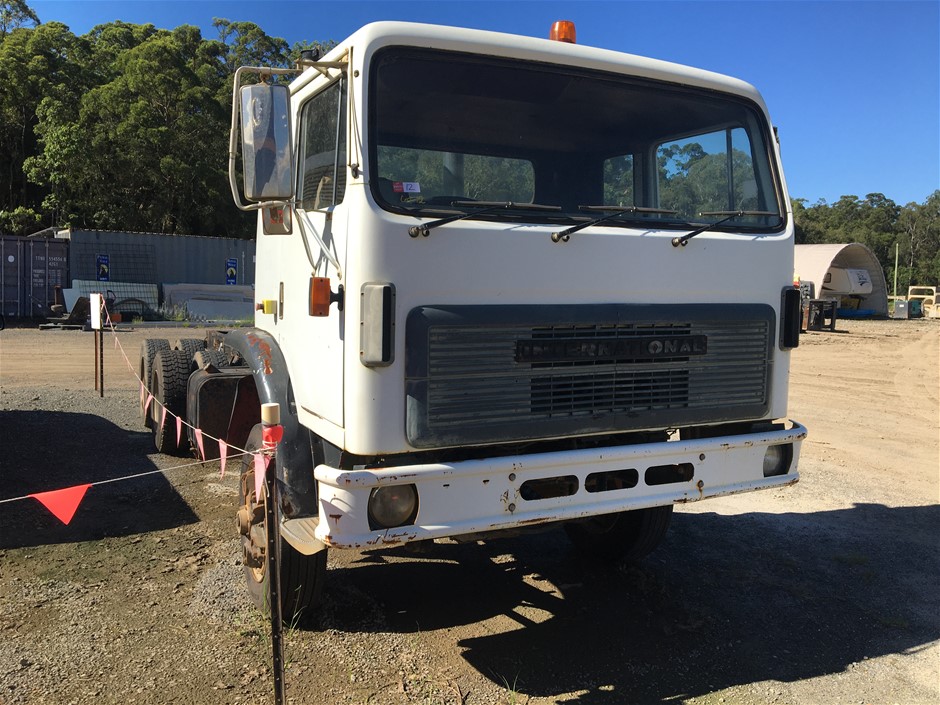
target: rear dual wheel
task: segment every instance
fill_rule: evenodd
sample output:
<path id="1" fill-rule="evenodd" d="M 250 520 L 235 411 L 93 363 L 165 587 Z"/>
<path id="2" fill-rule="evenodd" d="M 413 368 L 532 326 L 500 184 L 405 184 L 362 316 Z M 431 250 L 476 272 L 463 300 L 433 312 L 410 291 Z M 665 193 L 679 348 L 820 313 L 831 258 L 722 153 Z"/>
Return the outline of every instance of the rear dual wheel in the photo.
<path id="1" fill-rule="evenodd" d="M 147 400 L 152 381 L 153 362 L 158 352 L 171 349 L 169 341 L 164 339 L 145 339 L 141 345 L 138 368 L 139 378 L 142 382 L 140 396 L 140 409 L 141 419 L 146 428 L 151 428 L 151 413 L 147 404 Z"/>
<path id="2" fill-rule="evenodd" d="M 154 398 L 150 406 L 150 417 L 155 446 L 159 452 L 174 455 L 184 455 L 189 449 L 189 444 L 181 430 L 178 434 L 176 417 L 185 418 L 187 381 L 190 373 L 191 357 L 184 350 L 159 350 L 153 361 L 150 391 Z"/>
<path id="3" fill-rule="evenodd" d="M 175 341 L 174 345 L 174 349 L 186 352 L 191 360 L 197 352 L 207 349 L 206 348 L 206 342 L 202 339 L 191 339 L 183 338 Z"/>
<path id="4" fill-rule="evenodd" d="M 229 360 L 227 355 L 221 351 L 209 348 L 197 351 L 193 356 L 191 370 L 194 371 L 205 369 L 209 366 L 219 369 L 229 366 Z"/>

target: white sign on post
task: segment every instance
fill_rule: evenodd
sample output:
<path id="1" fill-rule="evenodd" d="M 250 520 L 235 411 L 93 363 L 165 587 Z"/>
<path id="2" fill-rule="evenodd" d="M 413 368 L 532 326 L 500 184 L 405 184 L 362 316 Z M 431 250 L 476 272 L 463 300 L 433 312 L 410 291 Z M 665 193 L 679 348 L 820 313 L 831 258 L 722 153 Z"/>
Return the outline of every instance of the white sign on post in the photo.
<path id="1" fill-rule="evenodd" d="M 102 294 L 98 293 L 90 293 L 90 300 L 91 328 L 94 330 L 102 330 Z"/>

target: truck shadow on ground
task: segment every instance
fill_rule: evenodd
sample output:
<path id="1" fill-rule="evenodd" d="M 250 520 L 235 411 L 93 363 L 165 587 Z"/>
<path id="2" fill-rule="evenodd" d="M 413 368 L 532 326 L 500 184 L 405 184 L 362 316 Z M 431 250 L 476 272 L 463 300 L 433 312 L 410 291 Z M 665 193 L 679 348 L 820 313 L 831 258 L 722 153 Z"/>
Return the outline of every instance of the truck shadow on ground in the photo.
<path id="1" fill-rule="evenodd" d="M 146 456 L 154 451 L 150 434 L 128 431 L 96 415 L 53 411 L 0 411 L 0 435 L 3 439 L 3 456 L 0 460 L 0 500 L 101 481 L 158 469 Z M 175 527 L 196 522 L 198 518 L 163 475 L 156 474 L 125 481 L 106 484 L 89 488 L 69 525 L 65 525 L 33 498 L 0 505 L 0 549 L 95 540 L 107 537 L 128 535 Z"/>
<path id="2" fill-rule="evenodd" d="M 435 545 L 424 559 L 383 558 L 380 552 L 363 554 L 358 565 L 331 571 L 327 600 L 328 626 L 353 631 L 385 630 L 411 632 L 460 627 L 503 617 L 478 631 L 489 634 L 458 640 L 462 655 L 481 675 L 524 696 L 552 697 L 578 692 L 570 701 L 587 704 L 673 702 L 731 687 L 769 680 L 790 682 L 843 671 L 864 660 L 888 654 L 917 652 L 940 637 L 940 599 L 933 583 L 940 570 L 935 531 L 940 521 L 940 506 L 888 507 L 866 503 L 849 509 L 803 514 L 676 514 L 666 543 L 642 564 L 605 567 L 587 563 L 574 554 L 560 531 L 475 545 Z"/>

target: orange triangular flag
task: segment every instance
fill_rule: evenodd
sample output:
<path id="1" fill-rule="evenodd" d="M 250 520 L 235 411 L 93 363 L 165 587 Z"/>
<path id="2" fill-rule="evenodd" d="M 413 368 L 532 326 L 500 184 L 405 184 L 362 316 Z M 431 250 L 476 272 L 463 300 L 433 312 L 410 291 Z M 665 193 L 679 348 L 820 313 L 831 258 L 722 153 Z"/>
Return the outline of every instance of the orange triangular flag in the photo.
<path id="1" fill-rule="evenodd" d="M 197 428 L 193 430 L 194 432 L 200 459 L 205 460 L 206 458 L 202 433 L 201 429 Z"/>
<path id="2" fill-rule="evenodd" d="M 220 478 L 224 478 L 224 474 L 225 470 L 227 455 L 227 444 L 223 440 L 219 440 L 219 444 L 220 464 L 221 467 L 220 472 Z"/>
<path id="3" fill-rule="evenodd" d="M 67 488 L 28 495 L 36 499 L 41 503 L 61 521 L 68 526 L 91 483 Z"/>
<path id="4" fill-rule="evenodd" d="M 253 455 L 254 461 L 255 496 L 256 502 L 260 502 L 261 495 L 265 480 L 265 475 L 267 467 L 264 456 L 260 452 Z"/>

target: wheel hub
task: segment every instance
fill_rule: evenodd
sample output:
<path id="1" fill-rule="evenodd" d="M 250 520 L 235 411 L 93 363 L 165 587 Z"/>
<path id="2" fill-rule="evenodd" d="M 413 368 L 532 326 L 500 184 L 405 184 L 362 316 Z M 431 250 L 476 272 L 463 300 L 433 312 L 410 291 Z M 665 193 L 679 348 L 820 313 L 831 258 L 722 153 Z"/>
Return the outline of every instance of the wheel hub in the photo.
<path id="1" fill-rule="evenodd" d="M 244 503 L 239 509 L 236 516 L 236 527 L 241 537 L 243 553 L 243 562 L 249 569 L 253 579 L 260 583 L 264 578 L 266 565 L 267 531 L 265 516 L 267 499 L 266 492 L 262 491 L 260 501 L 255 502 L 254 485 L 254 472 L 250 472 L 242 474 L 242 494 L 244 498 Z"/>

